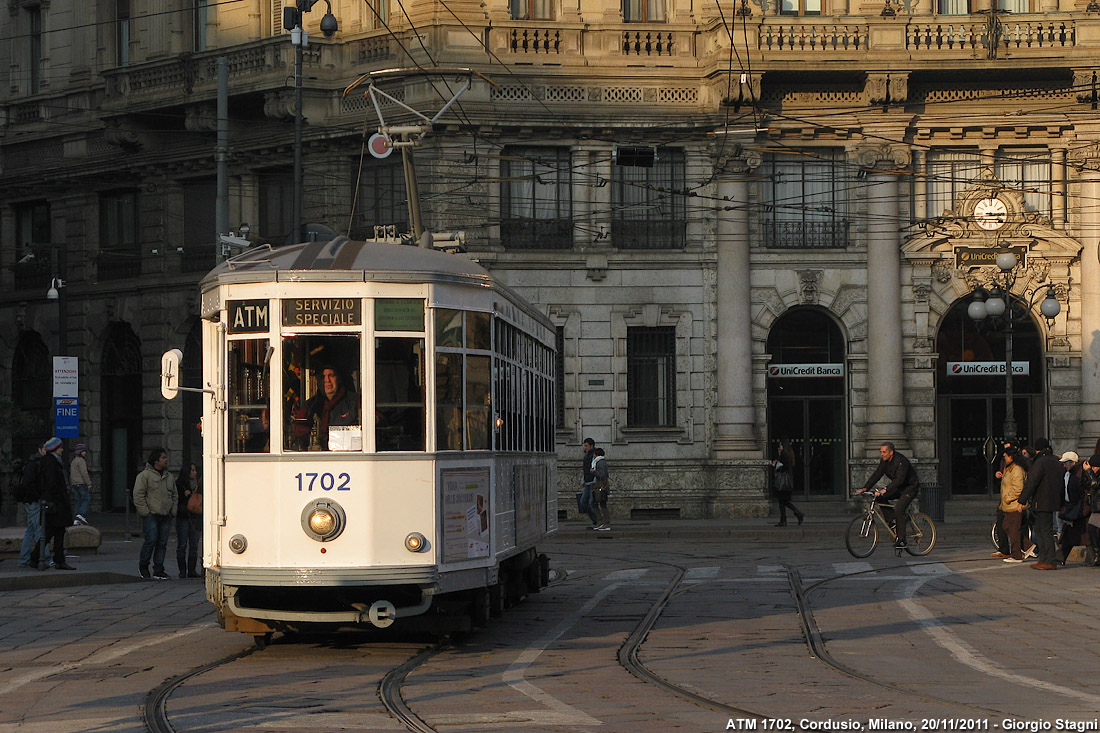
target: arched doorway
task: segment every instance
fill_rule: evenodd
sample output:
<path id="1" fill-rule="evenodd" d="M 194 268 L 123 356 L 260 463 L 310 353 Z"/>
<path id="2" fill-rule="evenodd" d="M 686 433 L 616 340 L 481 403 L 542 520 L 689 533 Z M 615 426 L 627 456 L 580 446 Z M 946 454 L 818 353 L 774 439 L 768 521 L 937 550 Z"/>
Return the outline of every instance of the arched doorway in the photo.
<path id="1" fill-rule="evenodd" d="M 954 495 L 990 496 L 999 495 L 999 482 L 994 475 L 1000 454 L 998 447 L 1003 444 L 1006 407 L 1004 366 L 1006 351 L 1006 337 L 1002 331 L 977 325 L 966 313 L 971 299 L 967 297 L 956 302 L 942 319 L 937 339 L 938 361 L 937 370 L 938 454 L 940 458 L 940 482 Z M 1042 336 L 1034 319 L 1017 317 L 1013 331 L 1013 401 L 1018 438 L 1023 446 L 1045 433 L 1045 414 Z"/>
<path id="2" fill-rule="evenodd" d="M 53 369 L 48 349 L 39 333 L 32 331 L 23 331 L 20 337 L 13 355 L 11 378 L 11 391 L 13 407 L 21 411 L 27 422 L 20 422 L 19 429 L 12 429 L 12 455 L 18 459 L 24 459 L 33 454 L 52 434 L 54 428 L 51 421 L 52 403 L 52 381 Z"/>
<path id="3" fill-rule="evenodd" d="M 140 340 L 127 323 L 117 322 L 110 325 L 105 342 L 101 362 L 102 435 L 103 445 L 103 502 L 105 510 L 122 508 L 126 506 L 135 477 L 142 467 L 142 381 Z"/>
<path id="4" fill-rule="evenodd" d="M 771 358 L 768 368 L 768 433 L 771 458 L 778 453 L 779 438 L 786 437 L 790 439 L 797 458 L 795 469 L 795 496 L 805 498 L 831 498 L 843 495 L 846 487 L 846 447 L 847 442 L 845 344 L 844 337 L 837 323 L 823 310 L 811 306 L 791 309 L 774 323 L 769 334 L 767 348 Z"/>

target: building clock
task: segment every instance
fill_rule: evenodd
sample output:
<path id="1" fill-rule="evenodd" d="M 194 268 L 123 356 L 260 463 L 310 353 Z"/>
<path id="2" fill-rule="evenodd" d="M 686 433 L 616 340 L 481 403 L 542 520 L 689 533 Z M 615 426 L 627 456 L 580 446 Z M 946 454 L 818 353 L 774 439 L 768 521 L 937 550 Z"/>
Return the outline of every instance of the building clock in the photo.
<path id="1" fill-rule="evenodd" d="M 982 229 L 992 231 L 999 229 L 1007 222 L 1007 208 L 1004 202 L 998 198 L 985 198 L 980 200 L 974 205 L 973 214 L 975 224 Z"/>

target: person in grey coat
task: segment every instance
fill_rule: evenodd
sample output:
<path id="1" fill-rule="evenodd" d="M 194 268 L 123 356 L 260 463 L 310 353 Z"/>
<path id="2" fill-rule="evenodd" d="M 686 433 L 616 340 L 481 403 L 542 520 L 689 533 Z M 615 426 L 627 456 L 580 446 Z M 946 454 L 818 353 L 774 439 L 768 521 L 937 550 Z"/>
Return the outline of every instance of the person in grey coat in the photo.
<path id="1" fill-rule="evenodd" d="M 144 540 L 139 559 L 139 572 L 144 579 L 168 580 L 164 565 L 167 542 L 177 508 L 177 492 L 174 479 L 167 470 L 168 456 L 164 448 L 157 448 L 151 452 L 146 468 L 136 477 L 133 493 L 134 504 L 142 521 Z M 153 572 L 150 576 L 149 567 L 150 558 L 153 563 Z"/>

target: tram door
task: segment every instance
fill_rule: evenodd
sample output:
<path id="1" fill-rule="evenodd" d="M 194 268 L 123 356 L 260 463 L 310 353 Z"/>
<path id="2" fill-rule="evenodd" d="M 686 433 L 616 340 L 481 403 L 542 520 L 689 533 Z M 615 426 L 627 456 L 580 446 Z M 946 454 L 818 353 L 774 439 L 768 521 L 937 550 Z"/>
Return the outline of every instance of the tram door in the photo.
<path id="1" fill-rule="evenodd" d="M 846 486 L 847 425 L 845 406 L 846 380 L 844 358 L 844 340 L 839 328 L 829 315 L 816 307 L 794 308 L 775 322 L 768 338 L 768 417 L 769 459 L 778 456 L 780 438 L 788 438 L 796 456 L 794 475 L 794 495 L 801 498 L 842 496 Z"/>

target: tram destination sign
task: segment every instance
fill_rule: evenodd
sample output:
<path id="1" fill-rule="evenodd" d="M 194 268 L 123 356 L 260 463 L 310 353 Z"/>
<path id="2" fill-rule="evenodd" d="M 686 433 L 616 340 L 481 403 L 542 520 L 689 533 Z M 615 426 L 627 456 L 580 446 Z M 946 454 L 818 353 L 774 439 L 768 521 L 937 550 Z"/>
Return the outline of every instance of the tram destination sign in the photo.
<path id="1" fill-rule="evenodd" d="M 802 364 L 772 364 L 768 366 L 768 378 L 807 378 L 844 377 L 844 363 L 804 363 Z"/>
<path id="2" fill-rule="evenodd" d="M 1006 365 L 1004 361 L 982 362 L 946 362 L 946 375 L 951 376 L 1004 376 L 1006 372 Z M 1013 376 L 1030 376 L 1030 361 L 1012 361 Z"/>
<path id="3" fill-rule="evenodd" d="M 995 266 L 997 256 L 1003 253 L 1010 252 L 1016 255 L 1020 266 L 1026 266 L 1028 248 L 1024 246 L 994 248 L 990 247 L 956 247 L 954 251 L 955 259 L 955 268 L 959 270 L 982 266 Z"/>
<path id="4" fill-rule="evenodd" d="M 361 308 L 362 302 L 360 298 L 291 298 L 283 300 L 282 325 L 294 327 L 311 326 L 358 326 L 362 324 Z"/>
<path id="5" fill-rule="evenodd" d="M 265 299 L 260 300 L 228 300 L 228 333 L 233 334 L 268 332 L 270 326 L 270 302 Z"/>

